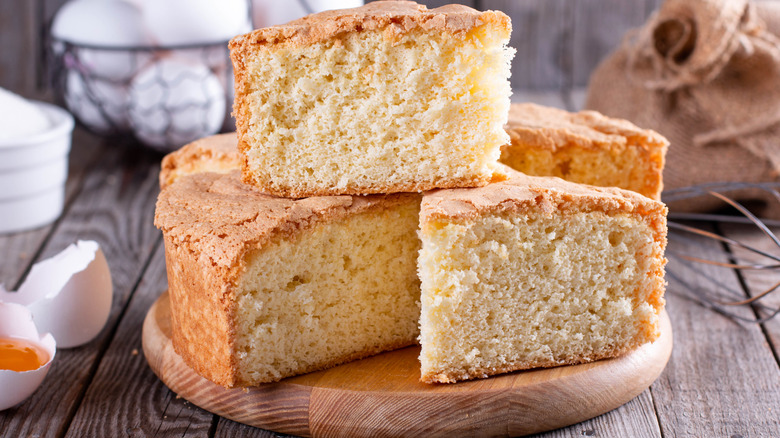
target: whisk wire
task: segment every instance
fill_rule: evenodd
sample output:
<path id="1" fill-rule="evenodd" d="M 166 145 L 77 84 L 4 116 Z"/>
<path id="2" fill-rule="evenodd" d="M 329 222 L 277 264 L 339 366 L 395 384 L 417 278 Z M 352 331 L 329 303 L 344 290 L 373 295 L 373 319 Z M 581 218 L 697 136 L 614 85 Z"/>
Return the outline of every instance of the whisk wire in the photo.
<path id="1" fill-rule="evenodd" d="M 667 227 L 685 231 L 702 236 L 737 247 L 742 248 L 751 252 L 758 254 L 776 261 L 780 262 L 780 257 L 730 238 L 726 237 L 704 230 L 673 222 L 668 222 Z"/>
<path id="2" fill-rule="evenodd" d="M 722 243 L 729 247 L 742 249 L 754 255 L 769 259 L 773 262 L 739 261 L 738 255 L 732 252 L 731 261 L 710 260 L 681 252 L 671 248 L 667 253 L 676 260 L 678 266 L 688 272 L 695 273 L 700 281 L 695 286 L 673 270 L 668 270 L 667 274 L 670 279 L 682 286 L 682 294 L 676 287 L 672 291 L 705 307 L 737 321 L 756 323 L 764 323 L 780 314 L 780 307 L 770 306 L 760 302 L 780 288 L 780 280 L 757 294 L 733 290 L 714 280 L 713 276 L 701 269 L 704 266 L 732 269 L 737 273 L 748 270 L 761 271 L 769 271 L 780 269 L 780 255 L 775 255 L 768 251 L 710 231 L 677 222 L 674 220 L 703 221 L 713 223 L 734 223 L 754 225 L 774 243 L 773 247 L 780 248 L 780 239 L 769 226 L 780 227 L 780 221 L 761 219 L 740 203 L 725 194 L 731 191 L 749 189 L 760 190 L 768 193 L 780 204 L 780 183 L 710 183 L 664 191 L 663 195 L 665 202 L 677 201 L 702 196 L 712 196 L 738 211 L 743 216 L 733 216 L 713 214 L 670 212 L 668 226 L 670 230 L 677 231 L 669 236 L 683 243 L 689 248 L 693 246 L 703 246 L 700 240 L 686 235 L 699 236 Z M 736 309 L 741 306 L 750 306 L 753 310 L 754 317 L 747 317 Z"/>
<path id="3" fill-rule="evenodd" d="M 739 211 L 749 219 L 766 235 L 780 248 L 780 241 L 774 233 L 760 220 L 752 213 L 738 202 L 726 197 L 720 193 L 712 191 L 709 191 L 710 194 L 732 206 Z"/>

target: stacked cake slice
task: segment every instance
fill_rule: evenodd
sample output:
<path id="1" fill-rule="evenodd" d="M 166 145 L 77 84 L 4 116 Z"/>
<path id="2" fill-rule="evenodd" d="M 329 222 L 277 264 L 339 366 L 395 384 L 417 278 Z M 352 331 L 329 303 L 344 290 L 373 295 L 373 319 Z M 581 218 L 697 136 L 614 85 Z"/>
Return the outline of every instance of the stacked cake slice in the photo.
<path id="1" fill-rule="evenodd" d="M 534 367 L 584 362 L 621 354 L 657 337 L 664 285 L 665 207 L 659 202 L 625 190 L 580 185 L 553 178 L 527 176 L 497 163 L 500 148 L 509 140 L 504 128 L 509 106 L 509 21 L 505 15 L 453 5 L 431 10 L 411 2 L 375 2 L 361 8 L 317 14 L 285 25 L 264 29 L 233 39 L 231 47 L 236 73 L 237 136 L 225 135 L 200 140 L 165 158 L 160 178 L 162 189 L 155 218 L 164 235 L 173 321 L 173 347 L 194 370 L 226 387 L 262 384 L 420 342 L 423 382 L 450 382 Z"/>
<path id="2" fill-rule="evenodd" d="M 510 87 L 508 80 L 512 52 L 507 46 L 511 30 L 509 18 L 500 12 L 479 12 L 464 6 L 452 5 L 430 10 L 411 2 L 373 2 L 361 8 L 320 13 L 284 25 L 261 29 L 234 39 L 230 44 L 236 79 L 234 112 L 237 120 L 244 181 L 275 195 L 297 197 L 337 194 L 359 194 L 421 191 L 441 187 L 481 187 L 492 180 L 501 146 L 509 139 L 503 128 L 509 106 Z"/>

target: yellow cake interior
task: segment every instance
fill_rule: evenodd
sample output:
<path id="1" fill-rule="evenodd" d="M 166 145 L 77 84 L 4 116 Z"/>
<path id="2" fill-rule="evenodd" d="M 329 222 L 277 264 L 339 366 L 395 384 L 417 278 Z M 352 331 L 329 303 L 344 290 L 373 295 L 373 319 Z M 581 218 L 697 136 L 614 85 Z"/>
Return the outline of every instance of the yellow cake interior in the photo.
<path id="1" fill-rule="evenodd" d="M 419 198 L 409 196 L 408 201 L 386 208 L 376 208 L 350 216 L 342 220 L 318 224 L 297 234 L 291 239 L 278 239 L 247 257 L 247 265 L 236 290 L 234 322 L 236 337 L 234 350 L 237 361 L 238 381 L 247 384 L 274 381 L 284 377 L 325 368 L 340 363 L 415 343 L 418 333 L 419 303 L 419 281 L 416 274 L 416 259 L 420 244 L 416 234 L 418 226 Z"/>
<path id="2" fill-rule="evenodd" d="M 663 186 L 662 177 L 668 141 L 655 131 L 640 128 L 626 120 L 607 117 L 595 111 L 583 111 L 575 113 L 531 103 L 515 103 L 511 105 L 507 127 L 512 142 L 502 147 L 500 161 L 518 171 L 535 176 L 554 176 L 573 182 L 604 187 L 618 187 L 636 192 L 659 201 Z"/>
<path id="3" fill-rule="evenodd" d="M 455 35 L 444 32 L 413 31 L 390 37 L 382 30 L 356 32 L 301 47 L 264 46 L 244 56 L 248 77 L 238 95 L 247 95 L 235 109 L 247 116 L 246 133 L 240 137 L 247 144 L 245 177 L 251 175 L 251 182 L 282 196 L 299 196 L 303 193 L 381 193 L 389 191 L 416 191 L 441 186 L 453 186 L 453 180 L 464 186 L 483 185 L 490 180 L 502 146 L 509 139 L 502 127 L 507 118 L 511 90 L 507 79 L 513 50 L 506 47 L 510 31 L 492 22 Z"/>
<path id="4" fill-rule="evenodd" d="M 504 371 L 594 360 L 624 352 L 657 337 L 658 313 L 663 304 L 663 243 L 655 240 L 653 231 L 647 223 L 626 214 L 608 215 L 602 212 L 581 212 L 552 215 L 538 211 L 525 214 L 501 213 L 487 215 L 477 220 L 433 221 L 423 225 L 421 232 L 423 244 L 419 259 L 419 271 L 422 284 L 421 351 L 422 381 L 450 382 L 466 378 L 483 377 Z"/>
<path id="5" fill-rule="evenodd" d="M 648 159 L 646 150 L 635 147 L 627 147 L 607 149 L 588 149 L 576 146 L 555 149 L 513 144 L 511 153 L 507 147 L 502 153 L 501 162 L 528 175 L 539 176 L 554 176 L 573 182 L 605 187 L 618 187 L 636 192 L 655 199 L 659 197 L 658 170 L 656 162 Z"/>

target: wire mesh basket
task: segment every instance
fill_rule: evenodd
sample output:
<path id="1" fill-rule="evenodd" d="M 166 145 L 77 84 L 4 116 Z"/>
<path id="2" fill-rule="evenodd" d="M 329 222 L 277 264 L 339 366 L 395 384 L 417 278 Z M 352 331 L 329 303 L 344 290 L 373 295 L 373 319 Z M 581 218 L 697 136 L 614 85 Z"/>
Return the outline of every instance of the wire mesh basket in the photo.
<path id="1" fill-rule="evenodd" d="M 78 44 L 50 37 L 48 58 L 49 74 L 56 97 L 71 111 L 81 125 L 93 132 L 102 135 L 133 136 L 143 144 L 162 151 L 170 151 L 196 139 L 234 128 L 234 122 L 229 114 L 233 99 L 233 73 L 226 41 L 204 44 L 163 47 L 130 47 L 126 48 L 106 47 Z"/>

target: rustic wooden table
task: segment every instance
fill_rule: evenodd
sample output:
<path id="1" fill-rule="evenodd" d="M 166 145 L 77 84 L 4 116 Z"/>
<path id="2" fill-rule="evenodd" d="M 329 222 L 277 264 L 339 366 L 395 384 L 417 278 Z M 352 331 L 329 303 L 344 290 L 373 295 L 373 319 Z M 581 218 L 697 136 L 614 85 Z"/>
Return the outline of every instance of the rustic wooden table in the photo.
<path id="1" fill-rule="evenodd" d="M 0 435 L 5 437 L 178 436 L 247 436 L 268 437 L 277 435 L 217 417 L 178 397 L 160 382 L 147 365 L 141 346 L 141 323 L 154 300 L 167 288 L 161 233 L 152 225 L 161 155 L 131 143 L 105 141 L 78 128 L 74 135 L 65 212 L 55 224 L 33 231 L 0 236 L 0 281 L 10 288 L 17 287 L 32 263 L 55 254 L 79 238 L 99 241 L 111 268 L 114 285 L 114 302 L 108 323 L 97 339 L 80 348 L 60 350 L 42 386 L 29 400 L 14 408 L 0 412 Z M 780 347 L 780 318 L 762 324 L 739 323 L 686 298 L 692 288 L 727 288 L 746 298 L 780 280 L 778 272 L 751 272 L 740 276 L 731 269 L 690 266 L 672 254 L 681 251 L 711 259 L 727 260 L 736 256 L 710 240 L 688 241 L 673 233 L 670 243 L 667 306 L 674 330 L 674 349 L 666 370 L 650 389 L 620 408 L 589 421 L 549 433 L 543 436 L 668 437 L 673 436 L 712 437 L 780 437 L 780 371 L 777 354 Z M 752 227 L 699 224 L 720 233 L 780 253 L 762 234 Z M 542 93 L 517 93 L 515 99 L 564 106 L 564 101 L 581 102 L 582 92 L 569 95 Z M 751 308 L 738 307 L 733 310 L 747 319 L 757 316 Z M 780 305 L 780 296 L 769 296 L 765 303 Z"/>
<path id="2" fill-rule="evenodd" d="M 74 135 L 65 212 L 54 225 L 28 232 L 0 236 L 0 283 L 15 290 L 33 263 L 51 256 L 78 239 L 98 240 L 111 266 L 114 285 L 114 302 L 108 323 L 97 339 L 82 347 L 59 351 L 44 384 L 29 400 L 14 408 L 0 412 L 0 437 L 205 436 L 276 436 L 211 414 L 177 397 L 161 383 L 148 367 L 141 348 L 141 325 L 148 309 L 167 285 L 161 236 L 153 224 L 154 203 L 158 192 L 157 177 L 161 155 L 129 142 L 105 141 L 78 128 Z M 656 437 L 780 437 L 780 317 L 762 324 L 737 322 L 685 298 L 696 288 L 729 290 L 739 297 L 748 297 L 780 281 L 780 273 L 768 271 L 739 274 L 730 269 L 689 266 L 671 253 L 681 251 L 711 259 L 728 260 L 738 256 L 710 240 L 688 240 L 671 235 L 668 270 L 667 308 L 674 328 L 674 351 L 664 373 L 648 390 L 619 409 L 580 424 L 545 434 L 551 436 Z M 581 105 L 583 93 L 574 88 L 584 86 L 595 64 L 616 45 L 626 30 L 642 23 L 662 0 L 523 0 L 467 0 L 461 2 L 483 9 L 502 9 L 512 16 L 515 30 L 511 43 L 518 51 L 513 67 L 513 87 L 558 92 L 518 93 L 514 98 L 574 109 Z M 0 51 L 0 85 L 28 97 L 50 98 L 41 57 L 43 28 L 64 0 L 0 1 L 0 36 L 5 50 Z M 697 224 L 780 254 L 754 227 Z M 736 306 L 738 316 L 755 318 L 754 309 Z M 767 305 L 780 307 L 780 292 L 765 299 Z M 450 1 L 425 0 L 431 8 Z"/>

